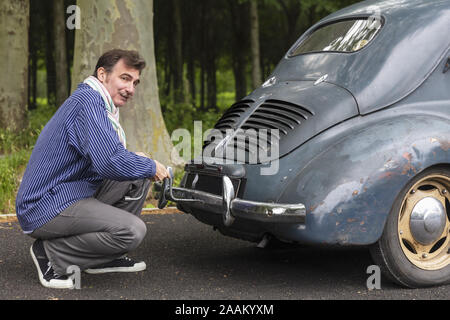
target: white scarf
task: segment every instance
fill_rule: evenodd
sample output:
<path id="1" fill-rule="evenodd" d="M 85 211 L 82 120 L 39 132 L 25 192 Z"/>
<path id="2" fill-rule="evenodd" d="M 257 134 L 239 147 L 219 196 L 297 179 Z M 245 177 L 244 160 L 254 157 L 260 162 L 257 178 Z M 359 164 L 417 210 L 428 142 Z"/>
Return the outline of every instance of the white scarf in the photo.
<path id="1" fill-rule="evenodd" d="M 126 138 L 125 133 L 122 127 L 119 122 L 119 109 L 115 106 L 111 97 L 108 91 L 103 85 L 97 78 L 93 76 L 89 76 L 89 77 L 85 79 L 83 83 L 87 84 L 96 91 L 100 93 L 105 103 L 106 108 L 108 115 L 109 120 L 110 120 L 115 131 L 117 132 L 119 139 L 126 149 Z"/>

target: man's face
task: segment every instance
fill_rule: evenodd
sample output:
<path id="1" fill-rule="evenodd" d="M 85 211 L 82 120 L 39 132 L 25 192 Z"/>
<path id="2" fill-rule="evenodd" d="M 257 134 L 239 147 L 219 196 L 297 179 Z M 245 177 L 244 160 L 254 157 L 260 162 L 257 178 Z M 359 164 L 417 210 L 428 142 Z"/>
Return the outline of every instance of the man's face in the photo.
<path id="1" fill-rule="evenodd" d="M 97 74 L 98 79 L 99 79 L 108 91 L 116 107 L 120 107 L 126 104 L 131 99 L 134 94 L 136 86 L 139 84 L 140 80 L 139 70 L 129 67 L 124 63 L 123 59 L 120 59 L 113 68 L 111 72 L 107 73 L 105 69 L 101 67 L 98 69 Z"/>

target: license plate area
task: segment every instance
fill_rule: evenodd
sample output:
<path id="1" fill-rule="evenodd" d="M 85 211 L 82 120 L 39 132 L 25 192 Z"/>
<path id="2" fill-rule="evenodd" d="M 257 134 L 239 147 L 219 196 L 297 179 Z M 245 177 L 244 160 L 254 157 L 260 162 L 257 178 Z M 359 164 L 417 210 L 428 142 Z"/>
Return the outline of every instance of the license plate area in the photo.
<path id="1" fill-rule="evenodd" d="M 185 188 L 206 192 L 221 196 L 223 195 L 223 176 L 203 174 L 201 173 L 193 173 L 191 172 L 187 174 L 185 185 Z M 230 178 L 234 188 L 235 194 L 239 196 L 242 191 L 243 186 L 245 181 L 241 179 L 234 178 Z"/>

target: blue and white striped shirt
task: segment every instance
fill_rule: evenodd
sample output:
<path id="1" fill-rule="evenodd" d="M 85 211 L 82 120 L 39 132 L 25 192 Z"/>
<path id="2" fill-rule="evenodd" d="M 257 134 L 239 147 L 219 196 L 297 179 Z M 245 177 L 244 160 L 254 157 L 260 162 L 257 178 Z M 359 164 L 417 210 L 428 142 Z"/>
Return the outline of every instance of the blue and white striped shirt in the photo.
<path id="1" fill-rule="evenodd" d="M 153 160 L 140 156 L 126 150 L 120 141 L 108 118 L 104 103 L 101 95 L 86 84 L 80 84 L 77 89 L 64 103 L 57 111 L 43 129 L 35 145 L 21 183 L 16 199 L 16 212 L 20 225 L 25 233 L 29 233 L 42 226 L 72 204 L 84 198 L 92 197 L 95 191 L 103 179 L 108 179 L 121 181 L 134 180 L 153 177 L 156 172 L 156 166 Z"/>

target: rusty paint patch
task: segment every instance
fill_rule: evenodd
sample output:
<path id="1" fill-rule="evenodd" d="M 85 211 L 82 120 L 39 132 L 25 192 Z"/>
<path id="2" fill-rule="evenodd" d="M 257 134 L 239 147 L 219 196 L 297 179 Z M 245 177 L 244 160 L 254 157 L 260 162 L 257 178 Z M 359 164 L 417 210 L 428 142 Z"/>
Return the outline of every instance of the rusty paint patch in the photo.
<path id="1" fill-rule="evenodd" d="M 412 158 L 412 154 L 407 152 L 406 152 L 401 156 L 407 160 L 407 164 L 403 166 L 403 169 L 401 173 L 403 175 L 407 174 L 408 172 L 412 170 L 415 174 L 416 173 L 416 169 L 415 168 L 412 164 L 411 162 Z"/>
<path id="2" fill-rule="evenodd" d="M 439 141 L 441 149 L 445 151 L 448 151 L 450 147 L 450 142 L 448 141 Z"/>
<path id="3" fill-rule="evenodd" d="M 380 178 L 383 179 L 388 178 L 388 179 L 395 175 L 396 175 L 396 173 L 391 171 L 387 172 L 385 172 L 380 175 Z"/>
<path id="4" fill-rule="evenodd" d="M 317 207 L 322 205 L 326 202 L 322 201 L 318 204 L 316 205 L 311 205 L 309 209 L 310 209 L 310 212 L 314 211 Z"/>
<path id="5" fill-rule="evenodd" d="M 411 169 L 415 174 L 416 172 L 416 170 L 412 164 L 409 163 L 404 166 L 402 171 L 401 174 L 403 175 L 407 174 Z"/>
<path id="6" fill-rule="evenodd" d="M 409 162 L 411 162 L 412 156 L 412 154 L 407 152 L 406 152 L 401 156 L 404 158 Z"/>

